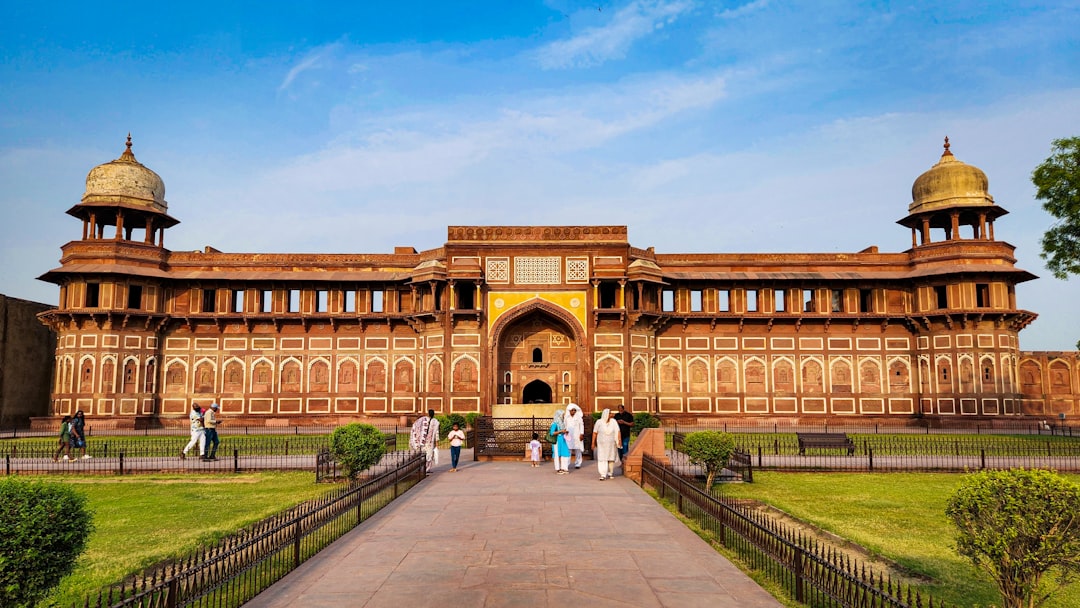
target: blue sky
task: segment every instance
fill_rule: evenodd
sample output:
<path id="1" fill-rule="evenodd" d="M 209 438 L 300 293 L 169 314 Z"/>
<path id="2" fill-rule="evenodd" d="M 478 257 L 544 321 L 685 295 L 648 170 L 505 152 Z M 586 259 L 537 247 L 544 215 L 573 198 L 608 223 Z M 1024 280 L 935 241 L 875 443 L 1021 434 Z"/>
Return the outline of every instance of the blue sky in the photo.
<path id="1" fill-rule="evenodd" d="M 163 176 L 170 214 L 183 222 L 166 233 L 166 246 L 177 251 L 213 246 L 227 252 L 391 252 L 394 246 L 439 247 L 450 224 L 626 224 L 633 244 L 666 252 L 855 252 L 875 244 L 883 251 L 905 251 L 911 234 L 894 222 L 906 215 L 912 181 L 937 161 L 946 134 L 958 159 L 984 169 L 996 202 L 1011 212 L 995 224 L 995 237 L 1017 246 L 1018 265 L 1041 277 L 1018 288 L 1018 305 L 1041 315 L 1020 337 L 1024 350 L 1071 350 L 1080 336 L 1080 279 L 1054 280 L 1038 257 L 1040 236 L 1052 221 L 1034 198 L 1029 173 L 1049 154 L 1051 139 L 1080 134 L 1080 2 L 742 2 L 666 1 L 398 1 L 391 3 L 175 3 L 176 7 L 89 3 L 6 3 L 0 27 L 0 294 L 53 303 L 59 291 L 35 278 L 58 264 L 61 244 L 81 236 L 81 224 L 63 213 L 81 198 L 87 171 L 119 156 L 130 130 L 137 158 Z"/>

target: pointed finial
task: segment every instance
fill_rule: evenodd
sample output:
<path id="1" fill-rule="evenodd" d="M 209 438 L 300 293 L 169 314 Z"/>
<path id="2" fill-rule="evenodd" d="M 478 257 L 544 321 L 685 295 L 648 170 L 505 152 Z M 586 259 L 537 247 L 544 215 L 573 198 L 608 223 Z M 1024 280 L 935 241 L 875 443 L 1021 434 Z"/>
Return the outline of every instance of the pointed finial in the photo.
<path id="1" fill-rule="evenodd" d="M 126 149 L 118 160 L 122 160 L 134 162 L 137 162 L 132 151 L 132 141 L 131 134 L 130 131 L 127 135 L 126 145 Z"/>
<path id="2" fill-rule="evenodd" d="M 944 151 L 942 156 L 952 156 L 950 149 L 950 144 L 948 136 L 945 136 L 944 141 Z"/>

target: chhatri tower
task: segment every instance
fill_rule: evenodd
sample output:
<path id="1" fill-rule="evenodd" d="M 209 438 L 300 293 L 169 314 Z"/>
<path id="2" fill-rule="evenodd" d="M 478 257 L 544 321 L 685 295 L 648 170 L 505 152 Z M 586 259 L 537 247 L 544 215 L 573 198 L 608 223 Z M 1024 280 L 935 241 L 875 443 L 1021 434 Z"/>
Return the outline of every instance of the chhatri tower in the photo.
<path id="1" fill-rule="evenodd" d="M 91 169 L 81 201 L 67 212 L 82 222 L 81 237 L 63 245 L 60 266 L 39 277 L 59 287 L 59 304 L 39 317 L 59 334 L 50 413 L 55 417 L 81 409 L 101 426 L 140 427 L 181 424 L 192 403 L 217 399 L 226 415 L 246 425 L 332 424 L 425 411 L 490 413 L 497 404 L 577 402 L 586 412 L 620 404 L 672 418 L 845 419 L 1000 419 L 1080 414 L 1080 375 L 1075 354 L 1021 352 L 1017 335 L 1037 315 L 1016 307 L 1015 289 L 1035 276 L 1015 266 L 1014 247 L 995 238 L 994 223 L 1008 212 L 991 197 L 985 173 L 954 158 L 947 141 L 939 161 L 915 180 L 906 216 L 897 222 L 911 231 L 911 248 L 886 254 L 873 247 L 854 253 L 664 253 L 630 244 L 626 226 L 449 226 L 446 242 L 424 250 L 398 246 L 392 253 L 281 254 L 169 251 L 164 234 L 180 222 L 169 214 L 163 179 L 134 158 L 130 138 L 120 158 Z"/>

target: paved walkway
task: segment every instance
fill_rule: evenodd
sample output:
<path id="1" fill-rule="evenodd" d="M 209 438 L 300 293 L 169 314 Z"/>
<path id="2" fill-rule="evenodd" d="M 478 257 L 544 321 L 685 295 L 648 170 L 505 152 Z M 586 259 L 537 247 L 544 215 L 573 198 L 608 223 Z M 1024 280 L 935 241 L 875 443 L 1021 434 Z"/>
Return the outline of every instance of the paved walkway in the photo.
<path id="1" fill-rule="evenodd" d="M 245 605 L 257 608 L 297 606 L 312 607 L 532 607 L 670 607 L 727 606 L 745 608 L 781 606 L 778 602 L 716 552 L 630 480 L 622 477 L 600 482 L 592 460 L 569 475 L 555 475 L 550 462 L 537 469 L 521 462 L 472 462 L 463 456 L 463 466 L 452 474 L 444 464 L 420 484 Z"/>

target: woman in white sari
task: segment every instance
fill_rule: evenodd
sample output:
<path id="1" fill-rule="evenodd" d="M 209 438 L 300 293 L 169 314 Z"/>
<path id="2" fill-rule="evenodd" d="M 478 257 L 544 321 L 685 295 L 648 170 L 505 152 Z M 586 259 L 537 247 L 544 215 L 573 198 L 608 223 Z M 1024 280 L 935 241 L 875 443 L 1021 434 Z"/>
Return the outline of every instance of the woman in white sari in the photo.
<path id="1" fill-rule="evenodd" d="M 614 476 L 614 467 L 618 457 L 619 427 L 617 422 L 610 416 L 610 409 L 604 409 L 600 418 L 593 426 L 592 449 L 596 459 L 600 477 L 603 480 Z"/>

